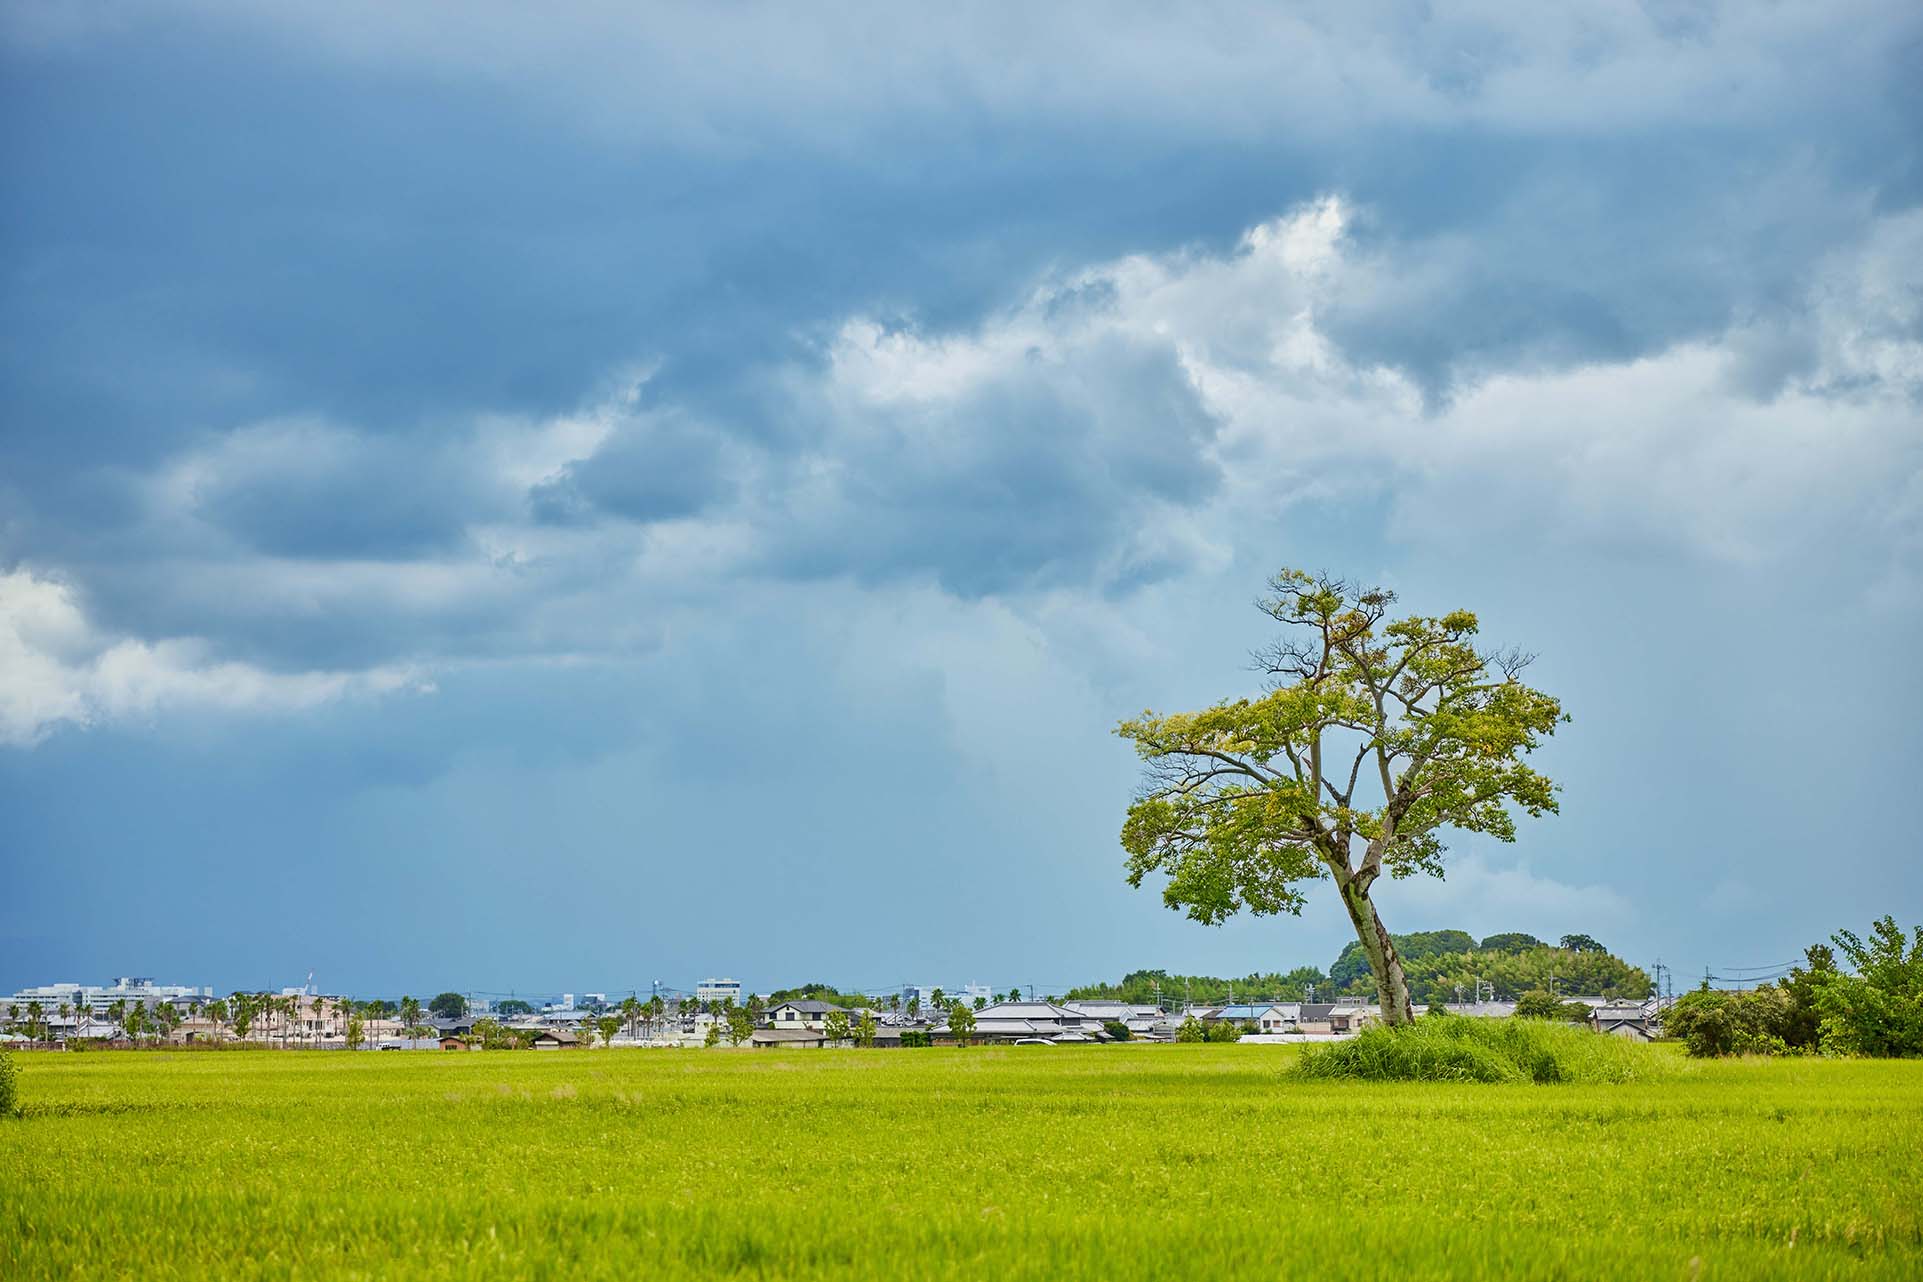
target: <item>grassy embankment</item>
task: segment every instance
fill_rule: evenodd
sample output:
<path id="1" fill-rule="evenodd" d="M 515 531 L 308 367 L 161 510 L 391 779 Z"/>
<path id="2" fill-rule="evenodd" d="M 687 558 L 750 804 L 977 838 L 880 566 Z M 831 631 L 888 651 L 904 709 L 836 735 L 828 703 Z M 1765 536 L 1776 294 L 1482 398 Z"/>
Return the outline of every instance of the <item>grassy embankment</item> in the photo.
<path id="1" fill-rule="evenodd" d="M 0 1122 L 0 1276 L 820 1276 L 1121 1279 L 1202 1276 L 1441 1278 L 1911 1278 L 1923 1275 L 1923 1063 L 1804 1061 L 1689 1063 L 1658 1047 L 1634 1081 L 1604 1085 L 1444 1085 L 1306 1081 L 1283 1074 L 1293 1050 L 1255 1045 L 872 1051 L 711 1052 L 110 1054 L 21 1056 L 23 1120 Z"/>

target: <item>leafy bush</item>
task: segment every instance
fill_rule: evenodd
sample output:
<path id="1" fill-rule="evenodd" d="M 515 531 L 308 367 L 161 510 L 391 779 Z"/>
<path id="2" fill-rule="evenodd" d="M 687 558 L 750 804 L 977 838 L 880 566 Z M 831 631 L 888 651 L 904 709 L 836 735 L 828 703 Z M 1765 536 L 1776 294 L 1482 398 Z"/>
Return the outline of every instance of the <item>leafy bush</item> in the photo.
<path id="1" fill-rule="evenodd" d="M 1626 1042 L 1582 1028 L 1529 1019 L 1482 1019 L 1447 1014 L 1400 1026 L 1370 1025 L 1352 1040 L 1306 1051 L 1290 1071 L 1298 1077 L 1313 1080 L 1492 1082 L 1496 1083 L 1619 1082 L 1635 1077 L 1643 1052 Z"/>
<path id="2" fill-rule="evenodd" d="M 18 1110 L 16 1101 L 17 1089 L 18 1069 L 10 1054 L 0 1050 L 0 1117 L 14 1116 Z"/>
<path id="3" fill-rule="evenodd" d="M 1120 1041 L 1130 1040 L 1131 1035 L 1127 1024 L 1119 1020 L 1104 1021 L 1103 1028 L 1114 1039 Z"/>
<path id="4" fill-rule="evenodd" d="M 1207 1032 L 1201 1021 L 1192 1016 L 1187 1016 L 1179 1027 L 1176 1036 L 1176 1041 L 1183 1043 L 1199 1043 L 1207 1040 Z"/>
<path id="5" fill-rule="evenodd" d="M 1923 925 L 1916 928 L 1908 941 L 1891 916 L 1874 922 L 1867 942 L 1846 929 L 1832 937 L 1858 974 L 1830 976 L 1816 988 L 1815 1003 L 1821 1014 L 1821 1042 L 1825 1052 L 1882 1057 L 1923 1057 Z"/>
<path id="6" fill-rule="evenodd" d="M 1224 1020 L 1206 1026 L 1204 1040 L 1213 1043 L 1233 1043 L 1239 1041 L 1245 1030 L 1243 1026 Z"/>
<path id="7" fill-rule="evenodd" d="M 1806 950 L 1806 965 L 1796 967 L 1776 987 L 1734 992 L 1702 989 L 1678 999 L 1664 1014 L 1664 1033 L 1683 1041 L 1692 1056 L 1796 1053 L 1820 1048 L 1824 1053 L 1878 1057 L 1923 1057 L 1923 926 L 1907 938 L 1890 916 L 1874 922 L 1867 942 L 1846 929 L 1832 937 L 1857 974 L 1840 972 L 1830 949 L 1820 944 Z"/>
<path id="8" fill-rule="evenodd" d="M 1785 1038 L 1793 1013 L 1789 995 L 1777 987 L 1735 992 L 1702 989 L 1683 995 L 1663 1013 L 1664 1034 L 1682 1040 L 1691 1056 L 1710 1057 L 1737 1054 L 1782 1054 L 1791 1050 Z"/>
<path id="9" fill-rule="evenodd" d="M 1589 1007 L 1579 1002 L 1563 1003 L 1551 993 L 1541 990 L 1531 990 L 1518 999 L 1514 1013 L 1519 1017 L 1556 1020 L 1575 1023 L 1589 1020 Z"/>

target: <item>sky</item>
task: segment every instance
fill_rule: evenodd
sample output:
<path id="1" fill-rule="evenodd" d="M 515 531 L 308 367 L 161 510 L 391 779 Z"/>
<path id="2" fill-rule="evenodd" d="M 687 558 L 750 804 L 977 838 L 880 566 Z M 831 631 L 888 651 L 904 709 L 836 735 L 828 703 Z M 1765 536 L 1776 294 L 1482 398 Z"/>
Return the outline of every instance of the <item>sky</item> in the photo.
<path id="1" fill-rule="evenodd" d="M 1454 838 L 1445 879 L 1391 883 L 1379 897 L 1391 930 L 1587 932 L 1638 964 L 1759 973 L 1882 913 L 1923 920 L 1923 851 L 1908 813 L 1923 746 L 1923 9 L 1903 2 L 899 7 L 306 3 L 7 3 L 0 27 L 0 987 L 135 974 L 226 989 L 314 983 L 326 992 L 646 990 L 651 982 L 1033 984 L 1045 992 L 1143 967 L 1223 975 L 1331 962 L 1350 935 L 1329 894 L 1291 916 L 1200 926 L 1125 883 L 1117 832 L 1140 775 L 1117 721 L 1257 690 L 1248 654 L 1275 634 L 1252 604 L 1279 567 L 1322 569 L 1392 588 L 1408 611 L 1476 610 L 1490 644 L 1524 648 L 1572 718 L 1536 760 L 1562 786 L 1560 815 L 1522 824 L 1517 842 Z"/>

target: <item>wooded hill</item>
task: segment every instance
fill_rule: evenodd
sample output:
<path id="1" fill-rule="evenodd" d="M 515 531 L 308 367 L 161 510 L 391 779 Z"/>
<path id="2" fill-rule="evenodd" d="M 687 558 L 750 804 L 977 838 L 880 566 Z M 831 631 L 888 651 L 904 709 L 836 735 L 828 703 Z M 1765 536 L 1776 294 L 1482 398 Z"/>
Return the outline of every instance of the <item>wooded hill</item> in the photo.
<path id="1" fill-rule="evenodd" d="M 1569 935 L 1552 944 L 1524 932 L 1505 932 L 1478 940 L 1459 929 L 1392 935 L 1403 962 L 1415 1002 L 1454 1001 L 1459 984 L 1464 1001 L 1473 997 L 1477 980 L 1494 987 L 1497 1000 L 1514 1000 L 1527 991 L 1555 989 L 1565 995 L 1596 995 L 1640 999 L 1654 991 L 1648 974 L 1616 957 L 1590 935 Z M 1304 1000 L 1312 984 L 1316 998 L 1375 994 L 1373 974 L 1358 943 L 1350 942 L 1326 972 L 1306 965 L 1285 973 L 1254 973 L 1238 978 L 1173 974 L 1161 969 L 1137 970 L 1115 983 L 1097 983 L 1071 989 L 1067 999 L 1218 1003 L 1256 999 Z"/>

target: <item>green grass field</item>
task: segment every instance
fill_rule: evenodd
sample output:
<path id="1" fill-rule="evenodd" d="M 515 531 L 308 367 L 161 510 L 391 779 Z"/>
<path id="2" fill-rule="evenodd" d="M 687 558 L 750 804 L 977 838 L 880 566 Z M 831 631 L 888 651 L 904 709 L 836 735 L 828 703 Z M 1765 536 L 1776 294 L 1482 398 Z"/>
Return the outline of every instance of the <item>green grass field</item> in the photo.
<path id="1" fill-rule="evenodd" d="M 1107 1046 L 859 1052 L 574 1051 L 547 1054 L 115 1053 L 21 1055 L 24 1118 L 0 1124 L 0 1277 L 665 1276 L 1052 1278 L 1292 1277 L 1590 1279 L 1923 1276 L 1923 1062 L 1687 1061 L 1657 1047 L 1642 1081 L 1604 1086 L 1306 1083 L 1282 1077 L 1291 1049 L 1265 1046 Z"/>

